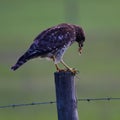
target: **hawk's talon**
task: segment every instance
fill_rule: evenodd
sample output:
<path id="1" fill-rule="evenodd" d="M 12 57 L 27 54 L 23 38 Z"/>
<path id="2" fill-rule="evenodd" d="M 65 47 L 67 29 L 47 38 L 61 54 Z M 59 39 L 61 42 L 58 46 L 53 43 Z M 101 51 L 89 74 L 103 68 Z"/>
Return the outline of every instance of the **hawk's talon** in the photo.
<path id="1" fill-rule="evenodd" d="M 76 69 L 74 68 L 70 68 L 66 70 L 69 71 L 73 73 L 74 75 L 79 73 L 80 72 Z"/>
<path id="2" fill-rule="evenodd" d="M 57 69 L 57 72 L 66 72 L 68 70 L 64 69 Z"/>

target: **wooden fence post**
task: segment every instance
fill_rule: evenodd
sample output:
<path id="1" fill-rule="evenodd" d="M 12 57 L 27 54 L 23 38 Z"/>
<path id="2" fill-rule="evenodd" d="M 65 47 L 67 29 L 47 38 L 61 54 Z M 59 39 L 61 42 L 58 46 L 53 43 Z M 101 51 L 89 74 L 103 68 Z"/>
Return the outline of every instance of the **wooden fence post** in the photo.
<path id="1" fill-rule="evenodd" d="M 75 87 L 75 83 L 74 76 L 71 72 L 67 71 L 68 72 L 55 72 L 55 80 L 56 96 L 57 108 L 58 116 L 58 120 L 78 120 L 77 102 Z"/>

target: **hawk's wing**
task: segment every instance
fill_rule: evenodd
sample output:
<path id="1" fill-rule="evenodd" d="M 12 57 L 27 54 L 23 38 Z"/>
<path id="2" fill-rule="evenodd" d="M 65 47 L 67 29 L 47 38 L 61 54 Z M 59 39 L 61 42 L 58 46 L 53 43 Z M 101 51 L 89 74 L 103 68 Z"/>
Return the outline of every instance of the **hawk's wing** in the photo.
<path id="1" fill-rule="evenodd" d="M 57 49 L 59 49 L 65 46 L 70 42 L 71 44 L 75 39 L 75 32 L 73 32 L 74 30 L 70 25 L 64 24 L 60 24 L 62 25 L 59 25 L 55 27 L 50 28 L 44 31 L 36 37 L 33 44 L 35 44 L 37 47 L 38 51 L 41 51 L 41 55 L 44 54 L 48 53 Z"/>

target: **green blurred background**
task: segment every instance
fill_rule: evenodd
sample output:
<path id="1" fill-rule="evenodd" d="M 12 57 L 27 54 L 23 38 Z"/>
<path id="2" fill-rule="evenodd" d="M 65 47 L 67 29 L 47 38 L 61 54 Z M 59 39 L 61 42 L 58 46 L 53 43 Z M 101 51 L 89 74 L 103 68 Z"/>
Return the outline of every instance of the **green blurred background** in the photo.
<path id="1" fill-rule="evenodd" d="M 54 76 L 55 68 L 52 63 L 45 60 L 35 59 L 30 61 L 23 66 L 15 72 L 11 71 L 10 68 L 16 61 L 20 55 L 22 55 L 32 42 L 35 37 L 43 30 L 49 27 L 65 22 L 73 23 L 81 25 L 84 29 L 86 33 L 86 40 L 82 55 L 80 57 L 77 52 L 77 44 L 75 44 L 69 48 L 64 57 L 64 61 L 69 65 L 78 69 L 80 72 L 78 75 L 80 76 L 80 80 L 76 79 L 77 94 L 78 98 L 116 97 L 120 97 L 120 30 L 120 0 L 53 0 L 0 0 L 0 106 L 2 105 L 37 102 L 48 101 L 55 101 L 55 95 Z M 78 109 L 80 120 L 87 120 L 85 119 L 94 120 L 120 120 L 120 101 L 109 101 L 111 102 L 103 101 L 94 102 L 78 102 Z M 0 109 L 0 120 L 41 120 L 57 120 L 56 104 L 52 105 L 43 105 L 24 107 L 16 108 Z"/>

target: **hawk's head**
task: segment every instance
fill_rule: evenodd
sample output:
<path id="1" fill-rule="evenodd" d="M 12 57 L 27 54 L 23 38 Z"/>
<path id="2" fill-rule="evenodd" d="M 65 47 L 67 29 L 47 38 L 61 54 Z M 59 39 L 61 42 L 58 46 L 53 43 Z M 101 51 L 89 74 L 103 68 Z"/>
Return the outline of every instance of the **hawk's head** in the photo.
<path id="1" fill-rule="evenodd" d="M 84 41 L 85 41 L 85 34 L 83 29 L 79 26 L 74 25 L 76 26 L 74 26 L 76 33 L 76 41 L 77 41 L 79 46 L 79 50 L 80 54 L 81 54 Z"/>

